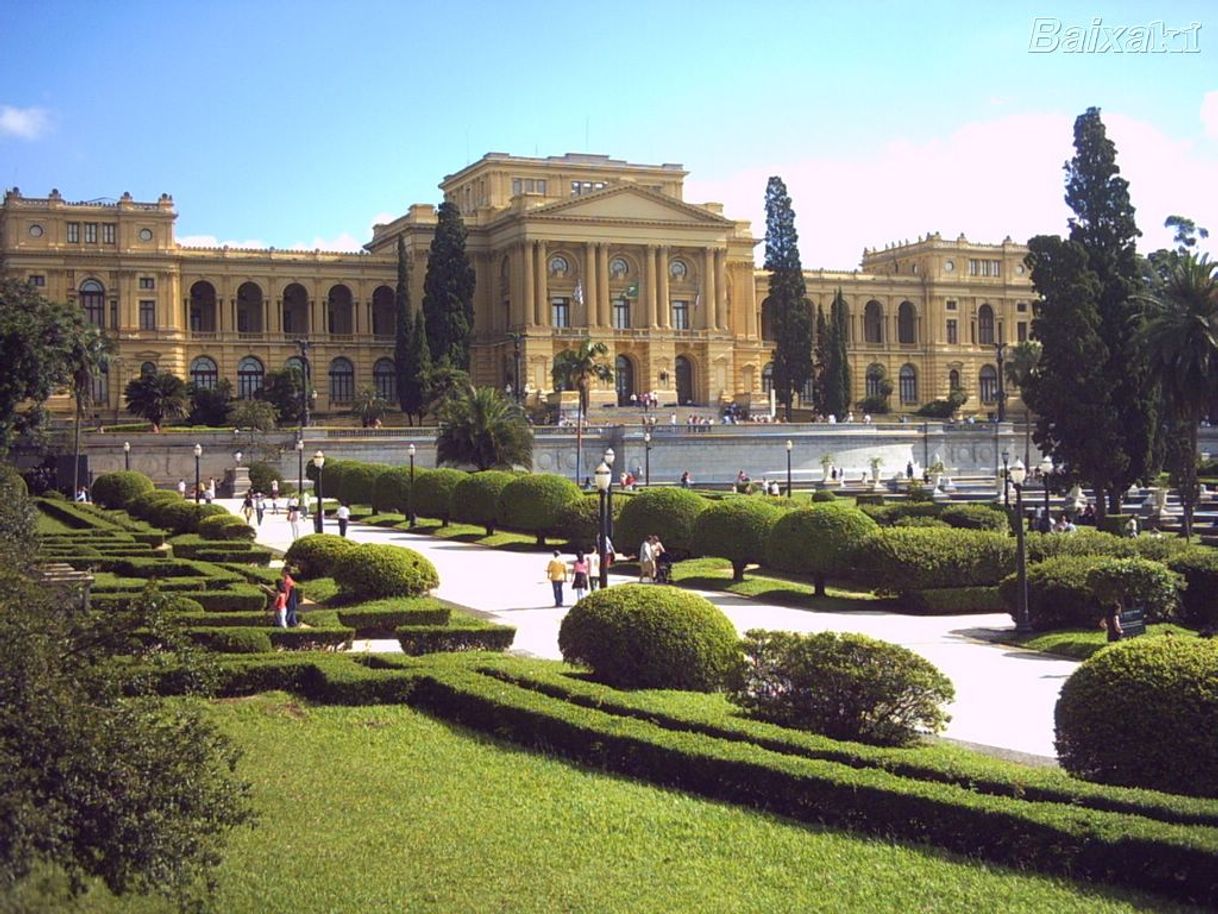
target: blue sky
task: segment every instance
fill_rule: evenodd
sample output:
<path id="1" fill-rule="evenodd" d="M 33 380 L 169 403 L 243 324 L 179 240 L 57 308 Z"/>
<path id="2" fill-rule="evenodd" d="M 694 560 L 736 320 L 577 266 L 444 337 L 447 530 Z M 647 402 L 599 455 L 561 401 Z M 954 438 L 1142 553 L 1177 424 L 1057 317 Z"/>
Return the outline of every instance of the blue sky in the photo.
<path id="1" fill-rule="evenodd" d="M 180 240 L 352 249 L 369 239 L 371 223 L 402 213 L 411 202 L 438 202 L 438 181 L 490 150 L 530 156 L 592 151 L 638 162 L 681 162 L 689 171 L 686 200 L 724 202 L 728 216 L 752 220 L 760 237 L 766 177 L 783 175 L 796 206 L 804 266 L 853 269 L 863 248 L 935 231 L 985 242 L 1065 230 L 1061 164 L 1069 157 L 1072 119 L 1089 105 L 1101 106 L 1131 188 L 1147 249 L 1164 245 L 1163 217 L 1179 211 L 1218 231 L 1218 10 L 1211 3 L 986 5 L 974 3 L 620 2 L 615 4 L 450 2 L 43 2 L 8 0 L 0 13 L 6 48 L 0 60 L 0 183 L 37 197 L 56 187 L 69 199 L 175 196 Z M 1191 26 L 1196 53 L 1029 53 L 1037 16 L 1078 27 Z"/>

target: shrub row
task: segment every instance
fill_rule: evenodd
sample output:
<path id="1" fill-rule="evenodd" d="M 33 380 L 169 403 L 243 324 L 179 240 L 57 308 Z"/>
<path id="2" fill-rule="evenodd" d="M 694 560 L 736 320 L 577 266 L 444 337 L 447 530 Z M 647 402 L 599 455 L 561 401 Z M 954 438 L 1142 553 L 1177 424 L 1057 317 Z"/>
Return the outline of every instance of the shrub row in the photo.
<path id="1" fill-rule="evenodd" d="M 901 611 L 909 613 L 923 615 L 944 615 L 1003 612 L 1010 609 L 1002 597 L 998 587 L 986 586 L 969 586 L 915 590 L 904 593 L 901 598 Z"/>
<path id="2" fill-rule="evenodd" d="M 444 625 L 408 625 L 397 628 L 395 634 L 404 653 L 411 655 L 420 655 L 430 653 L 468 651 L 504 651 L 511 647 L 517 629 L 513 627 L 475 621 L 448 622 Z"/>
<path id="3" fill-rule="evenodd" d="M 358 638 L 384 638 L 397 637 L 396 630 L 403 626 L 445 626 L 449 621 L 452 611 L 438 600 L 429 598 L 400 598 L 372 601 L 338 609 L 337 618 L 341 624 L 355 629 Z"/>

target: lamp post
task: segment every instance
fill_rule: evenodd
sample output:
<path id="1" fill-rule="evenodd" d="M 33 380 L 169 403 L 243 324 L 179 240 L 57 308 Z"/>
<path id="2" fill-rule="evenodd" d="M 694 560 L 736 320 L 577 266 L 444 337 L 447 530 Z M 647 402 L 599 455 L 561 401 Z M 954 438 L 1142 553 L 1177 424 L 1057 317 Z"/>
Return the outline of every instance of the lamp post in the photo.
<path id="1" fill-rule="evenodd" d="M 302 380 L 301 399 L 301 419 L 300 434 L 303 438 L 303 429 L 308 426 L 310 421 L 309 412 L 310 370 L 308 357 L 309 343 L 308 339 L 299 339 L 294 342 L 299 347 L 300 355 Z"/>
<path id="2" fill-rule="evenodd" d="M 297 495 L 298 503 L 303 497 L 303 485 L 304 477 L 303 460 L 304 442 L 302 437 L 298 437 L 295 443 L 295 449 L 298 455 L 298 478 Z"/>
<path id="3" fill-rule="evenodd" d="M 997 380 L 998 384 L 997 399 L 997 421 L 1000 423 L 1005 421 L 1005 405 L 1004 370 L 1004 364 L 1006 344 L 1002 341 L 995 344 L 995 349 L 998 375 Z"/>
<path id="4" fill-rule="evenodd" d="M 788 499 L 791 499 L 792 489 L 792 459 L 793 441 L 789 439 L 785 442 L 786 455 L 787 457 L 787 477 L 786 494 Z"/>
<path id="5" fill-rule="evenodd" d="M 1054 470 L 1054 465 L 1052 460 L 1049 456 L 1045 456 L 1039 464 L 1039 468 L 1044 488 L 1044 509 L 1046 518 L 1050 517 L 1050 478 Z"/>
<path id="6" fill-rule="evenodd" d="M 607 509 L 605 527 L 607 537 L 611 540 L 613 535 L 612 504 L 613 482 L 612 470 L 615 459 L 615 453 L 612 448 L 608 448 L 604 453 L 604 463 L 608 466 L 610 473 L 607 494 Z"/>
<path id="7" fill-rule="evenodd" d="M 1003 469 L 1003 495 L 1004 505 L 1009 515 L 1009 509 L 1010 505 L 1009 498 L 1010 470 L 1009 472 L 1009 452 L 1005 450 L 1001 454 Z"/>
<path id="8" fill-rule="evenodd" d="M 595 483 L 598 493 L 598 530 L 597 543 L 599 563 L 599 586 L 603 589 L 608 586 L 607 549 L 607 495 L 611 486 L 612 472 L 606 462 L 602 461 L 594 472 Z"/>
<path id="9" fill-rule="evenodd" d="M 130 458 L 131 446 L 129 441 L 124 441 L 123 447 L 124 455 L 124 467 L 126 471 L 130 471 Z"/>
<path id="10" fill-rule="evenodd" d="M 650 431 L 646 431 L 643 436 L 645 448 L 645 486 L 650 487 L 650 454 L 652 437 Z"/>
<path id="11" fill-rule="evenodd" d="M 414 502 L 415 464 L 416 447 L 414 443 L 408 445 L 408 451 L 410 470 L 410 490 L 408 508 L 409 520 L 412 528 L 416 523 L 416 517 L 413 506 Z"/>
<path id="12" fill-rule="evenodd" d="M 323 533 L 323 483 L 322 479 L 325 457 L 323 451 L 317 450 L 312 458 L 312 462 L 317 471 L 316 488 L 316 511 L 314 521 L 314 528 L 316 533 Z"/>
<path id="13" fill-rule="evenodd" d="M 203 449 L 200 444 L 196 444 L 193 450 L 195 461 L 195 501 L 197 505 L 201 499 L 200 488 L 200 462 Z"/>
<path id="14" fill-rule="evenodd" d="M 509 332 L 508 335 L 513 344 L 514 374 L 514 382 L 513 387 L 515 394 L 515 401 L 519 403 L 523 393 L 523 389 L 520 374 L 521 342 L 523 338 L 524 334 L 520 332 Z"/>
<path id="15" fill-rule="evenodd" d="M 1010 477 L 1016 493 L 1017 535 L 1017 606 L 1015 620 L 1017 633 L 1027 633 L 1031 628 L 1029 616 L 1026 562 L 1025 523 L 1023 512 L 1022 493 L 1027 474 L 1026 468 L 1021 460 L 1017 459 L 1010 471 Z"/>

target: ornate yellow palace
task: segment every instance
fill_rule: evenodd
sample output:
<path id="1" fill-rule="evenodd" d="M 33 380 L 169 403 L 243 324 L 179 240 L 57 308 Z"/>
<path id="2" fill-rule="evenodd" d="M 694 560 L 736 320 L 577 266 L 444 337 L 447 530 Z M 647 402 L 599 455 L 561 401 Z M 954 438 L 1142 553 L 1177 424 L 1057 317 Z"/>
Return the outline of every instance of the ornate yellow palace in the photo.
<path id="1" fill-rule="evenodd" d="M 617 379 L 595 395 L 600 402 L 629 399 L 630 393 L 657 392 L 662 403 L 716 404 L 729 400 L 768 400 L 770 351 L 766 272 L 755 267 L 755 239 L 748 223 L 727 218 L 718 204 L 685 202 L 681 165 L 640 165 L 591 154 L 532 158 L 490 153 L 441 182 L 444 198 L 458 205 L 468 229 L 467 249 L 477 274 L 472 372 L 476 383 L 546 391 L 554 354 L 587 336 L 608 345 Z M 373 386 L 393 402 L 395 244 L 401 235 L 413 260 L 412 305 L 418 307 L 436 215 L 433 205 L 418 204 L 389 224 L 376 225 L 366 249 L 357 253 L 186 247 L 174 241 L 174 200 L 72 203 L 53 190 L 48 197 L 27 198 L 15 188 L 6 192 L 0 212 L 0 250 L 7 270 L 38 285 L 47 297 L 75 303 L 118 341 L 118 356 L 95 390 L 97 403 L 117 412 L 126 380 L 153 366 L 205 385 L 227 377 L 242 397 L 260 388 L 264 374 L 299 358 L 298 340 L 308 340 L 319 413 L 341 413 L 361 387 Z M 906 412 L 959 386 L 970 395 L 968 411 L 992 410 L 999 390 L 996 343 L 1023 340 L 1030 330 L 1032 290 L 1022 262 L 1027 248 L 1011 241 L 988 245 L 933 236 L 863 251 L 860 271 L 806 271 L 809 305 L 827 310 L 838 287 L 847 301 L 855 401 L 874 391 L 881 365 L 893 384 L 892 410 Z"/>

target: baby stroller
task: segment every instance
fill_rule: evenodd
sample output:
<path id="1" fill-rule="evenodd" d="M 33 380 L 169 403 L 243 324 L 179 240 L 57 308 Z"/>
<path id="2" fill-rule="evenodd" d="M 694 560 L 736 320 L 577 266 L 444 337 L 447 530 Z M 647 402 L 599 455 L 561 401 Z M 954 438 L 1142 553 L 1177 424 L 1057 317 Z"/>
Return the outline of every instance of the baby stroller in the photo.
<path id="1" fill-rule="evenodd" d="M 672 584 L 672 569 L 673 561 L 667 553 L 662 553 L 656 561 L 655 584 Z"/>

